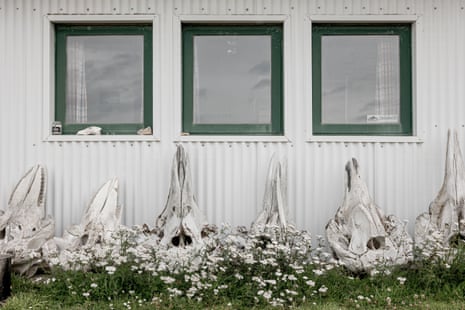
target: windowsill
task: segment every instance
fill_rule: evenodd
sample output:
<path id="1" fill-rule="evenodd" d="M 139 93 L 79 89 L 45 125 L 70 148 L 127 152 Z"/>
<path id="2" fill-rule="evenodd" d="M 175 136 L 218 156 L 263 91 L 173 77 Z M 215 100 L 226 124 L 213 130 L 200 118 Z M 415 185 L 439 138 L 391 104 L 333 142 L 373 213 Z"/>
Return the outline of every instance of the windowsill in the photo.
<path id="1" fill-rule="evenodd" d="M 237 136 L 215 135 L 188 135 L 184 136 L 180 136 L 176 138 L 174 142 L 261 142 L 282 143 L 289 143 L 292 141 L 288 137 L 284 136 Z"/>
<path id="2" fill-rule="evenodd" d="M 423 139 L 417 136 L 329 136 L 310 136 L 307 140 L 307 142 L 342 142 L 355 143 L 359 142 L 372 143 L 423 143 L 424 141 Z"/>
<path id="3" fill-rule="evenodd" d="M 95 141 L 99 142 L 112 141 L 124 142 L 128 141 L 132 141 L 137 142 L 137 141 L 148 142 L 157 142 L 161 140 L 159 138 L 152 135 L 50 135 L 43 140 L 46 142 L 90 142 Z"/>

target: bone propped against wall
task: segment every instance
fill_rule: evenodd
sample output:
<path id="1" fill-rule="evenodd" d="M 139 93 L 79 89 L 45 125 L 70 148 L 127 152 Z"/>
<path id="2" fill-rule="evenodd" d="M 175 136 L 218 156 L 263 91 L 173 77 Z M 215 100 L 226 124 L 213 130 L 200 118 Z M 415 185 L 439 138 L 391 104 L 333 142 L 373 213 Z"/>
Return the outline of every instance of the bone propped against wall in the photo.
<path id="1" fill-rule="evenodd" d="M 337 258 L 350 270 L 354 272 L 368 272 L 372 270 L 380 263 L 393 264 L 391 265 L 407 263 L 412 257 L 412 240 L 406 230 L 404 223 L 392 215 L 386 218 L 380 208 L 375 205 L 370 196 L 366 185 L 360 175 L 358 163 L 354 157 L 346 165 L 345 193 L 343 203 L 336 213 L 335 217 L 329 221 L 326 227 L 326 234 L 329 244 Z"/>
<path id="2" fill-rule="evenodd" d="M 442 246 L 448 247 L 456 238 L 465 238 L 464 216 L 465 208 L 465 168 L 459 143 L 458 136 L 456 131 L 449 130 L 448 135 L 444 178 L 442 186 L 436 197 L 430 204 L 429 211 L 422 214 L 417 217 L 415 227 L 415 235 L 416 245 L 421 248 L 425 246 L 434 239 L 439 242 L 442 242 Z"/>
<path id="3" fill-rule="evenodd" d="M 288 222 L 287 190 L 287 166 L 279 161 L 276 155 L 273 155 L 269 165 L 268 173 L 266 181 L 262 210 L 257 217 L 251 227 L 251 231 L 255 233 L 263 232 L 267 226 L 272 226 L 279 227 L 282 229 L 286 229 Z"/>
<path id="4" fill-rule="evenodd" d="M 47 176 L 45 168 L 37 164 L 29 170 L 20 180 L 14 189 L 8 202 L 8 206 L 2 217 L 1 229 L 5 231 L 1 252 L 13 254 L 12 263 L 12 269 L 20 274 L 28 276 L 34 275 L 43 262 L 42 252 L 42 248 L 47 241 L 53 238 L 54 232 L 54 223 L 50 216 L 45 217 L 45 204 L 47 185 Z"/>
<path id="5" fill-rule="evenodd" d="M 169 246 L 181 246 L 202 244 L 202 231 L 207 225 L 203 215 L 198 206 L 193 192 L 190 168 L 188 155 L 182 146 L 178 145 L 172 164 L 171 173 L 171 180 L 168 198 L 164 209 L 157 219 L 156 224 L 157 229 L 160 233 L 161 240 L 161 244 Z"/>
<path id="6" fill-rule="evenodd" d="M 118 202 L 118 180 L 114 177 L 102 185 L 93 197 L 84 212 L 80 225 L 74 225 L 64 231 L 63 238 L 55 238 L 55 242 L 60 250 L 66 250 L 71 251 L 83 246 L 90 247 L 102 242 L 120 227 L 121 221 L 121 207 Z"/>

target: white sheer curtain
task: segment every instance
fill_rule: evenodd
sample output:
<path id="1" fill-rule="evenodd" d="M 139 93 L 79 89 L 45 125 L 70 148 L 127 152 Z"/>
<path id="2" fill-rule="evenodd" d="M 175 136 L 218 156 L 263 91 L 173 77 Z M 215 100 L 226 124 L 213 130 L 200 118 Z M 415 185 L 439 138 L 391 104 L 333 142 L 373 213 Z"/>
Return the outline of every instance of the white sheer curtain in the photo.
<path id="1" fill-rule="evenodd" d="M 376 114 L 387 117 L 386 120 L 390 120 L 396 122 L 399 120 L 399 101 L 400 95 L 399 82 L 399 62 L 398 43 L 394 40 L 379 40 L 377 44 L 377 54 L 376 77 Z"/>
<path id="2" fill-rule="evenodd" d="M 74 41 L 68 42 L 67 53 L 67 75 L 66 110 L 66 121 L 69 123 L 87 123 L 88 107 L 86 81 L 86 69 L 85 64 L 86 60 L 84 47 L 82 43 Z"/>

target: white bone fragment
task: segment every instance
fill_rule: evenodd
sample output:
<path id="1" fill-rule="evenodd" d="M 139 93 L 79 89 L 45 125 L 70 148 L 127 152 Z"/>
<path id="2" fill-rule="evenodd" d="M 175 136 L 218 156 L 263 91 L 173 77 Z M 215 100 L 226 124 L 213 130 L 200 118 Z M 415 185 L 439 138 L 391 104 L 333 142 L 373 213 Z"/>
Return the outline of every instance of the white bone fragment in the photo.
<path id="1" fill-rule="evenodd" d="M 171 173 L 171 180 L 168 198 L 164 209 L 158 217 L 156 221 L 156 227 L 161 238 L 161 244 L 168 246 L 178 246 L 183 247 L 187 245 L 198 245 L 202 244 L 202 231 L 207 225 L 203 215 L 198 206 L 193 192 L 189 160 L 187 154 L 182 146 L 178 145 L 176 153 L 173 159 Z"/>
<path id="2" fill-rule="evenodd" d="M 77 132 L 76 134 L 79 135 L 101 135 L 102 128 L 95 126 L 91 126 Z"/>
<path id="3" fill-rule="evenodd" d="M 138 135 L 150 135 L 152 134 L 152 130 L 150 126 L 147 126 L 149 127 L 139 129 L 137 132 Z"/>
<path id="4" fill-rule="evenodd" d="M 449 130 L 448 135 L 444 178 L 442 186 L 436 197 L 430 204 L 429 211 L 422 214 L 417 217 L 415 227 L 415 236 L 416 246 L 419 248 L 442 247 L 447 248 L 459 239 L 465 239 L 465 233 L 465 168 L 456 131 Z"/>
<path id="5" fill-rule="evenodd" d="M 380 208 L 376 206 L 369 195 L 367 186 L 360 176 L 358 162 L 354 158 L 346 164 L 346 188 L 343 203 L 336 213 L 335 218 L 330 220 L 326 227 L 326 234 L 329 244 L 337 258 L 350 270 L 354 272 L 371 272 L 379 264 L 396 265 L 405 263 L 412 259 L 412 240 L 406 230 L 405 224 L 392 215 L 385 217 Z"/>
<path id="6" fill-rule="evenodd" d="M 276 155 L 273 155 L 269 165 L 268 174 L 266 181 L 265 190 L 263 201 L 263 208 L 251 226 L 251 232 L 256 233 L 264 232 L 267 227 L 279 227 L 283 230 L 287 229 L 288 223 L 287 189 L 287 166 L 279 161 Z"/>
<path id="7" fill-rule="evenodd" d="M 1 229 L 5 229 L 5 236 L 1 250 L 2 253 L 9 253 L 13 254 L 12 263 L 12 269 L 20 274 L 28 276 L 33 276 L 36 272 L 38 268 L 45 264 L 42 254 L 42 246 L 49 240 L 53 238 L 54 232 L 54 221 L 49 217 L 45 217 L 45 203 L 47 182 L 47 178 L 45 168 L 37 164 L 27 172 L 21 179 L 16 186 L 11 195 L 8 203 L 8 207 L 2 217 Z"/>

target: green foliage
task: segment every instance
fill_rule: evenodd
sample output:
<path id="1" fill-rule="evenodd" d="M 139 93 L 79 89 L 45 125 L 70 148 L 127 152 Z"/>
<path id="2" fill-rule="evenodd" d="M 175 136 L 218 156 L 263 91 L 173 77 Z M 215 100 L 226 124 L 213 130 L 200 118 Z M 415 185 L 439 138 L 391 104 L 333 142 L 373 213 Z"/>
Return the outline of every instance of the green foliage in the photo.
<path id="1" fill-rule="evenodd" d="M 322 309 L 357 308 L 384 308 L 389 309 L 412 308 L 459 309 L 465 307 L 465 247 L 461 243 L 441 259 L 436 256 L 418 258 L 408 266 L 379 268 L 373 275 L 353 274 L 338 264 L 326 250 L 323 239 L 319 238 L 317 247 L 312 250 L 309 236 L 303 232 L 290 230 L 284 233 L 274 230 L 258 235 L 242 235 L 225 230 L 207 239 L 203 248 L 181 249 L 164 249 L 138 246 L 131 233 L 123 233 L 115 238 L 115 248 L 103 257 L 88 249 L 79 254 L 85 264 L 66 270 L 56 265 L 48 274 L 29 280 L 14 275 L 12 279 L 12 297 L 4 304 L 5 309 L 171 309 L 197 309 L 201 308 L 220 309 L 253 309 L 295 307 Z"/>

